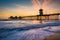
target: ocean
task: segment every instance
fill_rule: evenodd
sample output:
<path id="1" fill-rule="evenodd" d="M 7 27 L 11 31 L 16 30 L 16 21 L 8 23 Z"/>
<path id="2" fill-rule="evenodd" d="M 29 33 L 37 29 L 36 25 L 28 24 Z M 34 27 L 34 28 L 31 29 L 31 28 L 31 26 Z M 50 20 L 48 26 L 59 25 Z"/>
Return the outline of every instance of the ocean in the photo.
<path id="1" fill-rule="evenodd" d="M 0 21 L 0 40 L 43 40 L 48 37 L 52 35 L 54 35 L 55 32 L 60 32 L 60 21 L 52 21 L 44 22 L 44 20 L 41 24 L 40 21 L 34 20 L 22 20 L 16 21 L 18 20 L 14 21 Z"/>

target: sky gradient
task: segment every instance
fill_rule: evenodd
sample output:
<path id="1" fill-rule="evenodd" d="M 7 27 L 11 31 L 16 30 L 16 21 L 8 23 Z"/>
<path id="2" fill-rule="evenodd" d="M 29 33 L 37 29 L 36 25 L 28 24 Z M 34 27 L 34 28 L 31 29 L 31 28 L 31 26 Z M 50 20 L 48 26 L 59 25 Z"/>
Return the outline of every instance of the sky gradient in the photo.
<path id="1" fill-rule="evenodd" d="M 8 18 L 10 16 L 25 16 L 34 15 L 38 15 L 39 13 L 39 11 L 37 11 L 41 8 L 44 9 L 44 14 L 49 14 L 56 13 L 60 12 L 60 0 L 0 0 L 0 18 Z"/>

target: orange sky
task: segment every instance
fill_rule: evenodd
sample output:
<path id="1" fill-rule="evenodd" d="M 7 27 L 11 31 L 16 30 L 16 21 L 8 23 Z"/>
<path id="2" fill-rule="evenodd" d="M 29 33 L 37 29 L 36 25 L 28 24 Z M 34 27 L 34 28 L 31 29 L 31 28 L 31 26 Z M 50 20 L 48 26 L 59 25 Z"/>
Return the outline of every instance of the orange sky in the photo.
<path id="1" fill-rule="evenodd" d="M 26 5 L 20 5 L 20 4 L 11 4 L 16 7 L 15 8 L 14 7 L 3 7 L 0 9 L 0 18 L 7 18 L 11 16 L 29 16 L 29 15 L 38 15 L 39 13 L 39 9 L 42 8 L 44 10 L 43 12 L 44 12 L 44 14 L 52 14 L 52 13 L 57 13 L 60 12 L 60 7 L 57 5 L 57 3 L 55 4 L 55 2 L 52 3 L 52 1 L 51 0 L 48 0 L 48 1 L 44 0 L 43 4 L 42 5 L 40 4 L 39 0 L 33 0 L 31 1 L 32 4 L 30 6 L 26 6 Z M 58 7 L 57 8 L 55 7 L 57 5 Z M 59 8 L 59 9 L 56 9 Z M 51 3 L 52 3 L 52 4 Z"/>

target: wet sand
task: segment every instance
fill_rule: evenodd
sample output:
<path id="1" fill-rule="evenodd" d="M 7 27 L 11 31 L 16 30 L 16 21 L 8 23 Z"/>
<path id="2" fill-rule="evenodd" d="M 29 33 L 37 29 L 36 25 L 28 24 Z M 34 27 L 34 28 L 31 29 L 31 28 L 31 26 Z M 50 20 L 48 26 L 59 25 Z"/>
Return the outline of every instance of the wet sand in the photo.
<path id="1" fill-rule="evenodd" d="M 55 34 L 46 38 L 45 40 L 60 40 L 60 33 L 55 32 Z"/>

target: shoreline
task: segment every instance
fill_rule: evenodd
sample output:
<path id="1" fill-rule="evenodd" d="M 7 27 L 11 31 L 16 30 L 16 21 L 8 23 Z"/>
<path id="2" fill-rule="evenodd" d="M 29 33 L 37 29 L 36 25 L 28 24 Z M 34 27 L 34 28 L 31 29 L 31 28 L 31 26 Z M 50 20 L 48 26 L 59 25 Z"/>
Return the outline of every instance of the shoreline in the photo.
<path id="1" fill-rule="evenodd" d="M 54 33 L 55 34 L 48 37 L 44 39 L 46 40 L 60 40 L 60 33 L 58 32 L 54 32 Z"/>

